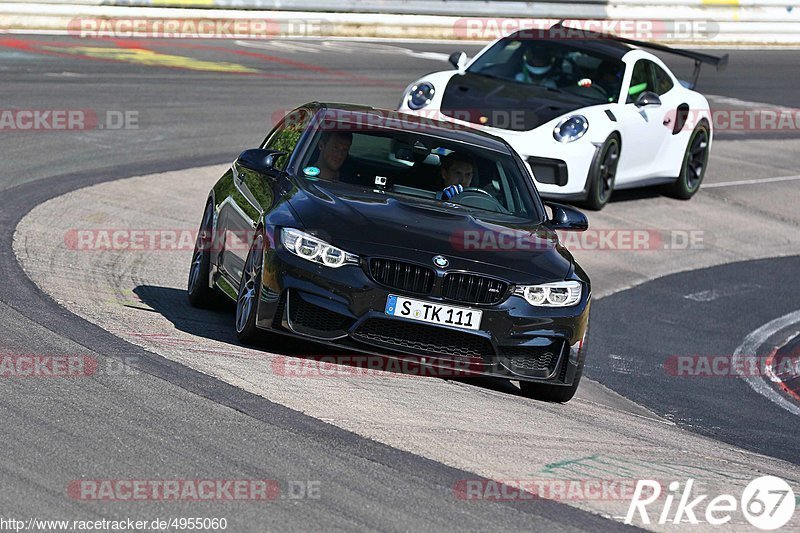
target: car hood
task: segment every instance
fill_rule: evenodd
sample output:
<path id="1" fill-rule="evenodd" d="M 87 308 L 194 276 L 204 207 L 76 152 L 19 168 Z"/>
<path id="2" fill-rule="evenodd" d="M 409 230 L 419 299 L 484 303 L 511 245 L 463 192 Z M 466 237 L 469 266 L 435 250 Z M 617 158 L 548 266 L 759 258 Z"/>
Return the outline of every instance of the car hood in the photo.
<path id="1" fill-rule="evenodd" d="M 572 255 L 559 243 L 556 232 L 540 224 L 509 219 L 503 221 L 482 219 L 474 213 L 440 207 L 436 203 L 403 199 L 345 184 L 310 180 L 292 192 L 289 201 L 305 230 L 328 242 L 360 255 L 397 257 L 433 266 L 432 258 L 439 254 L 449 259 L 451 269 L 473 270 L 504 277 L 513 282 L 539 283 L 566 279 L 573 267 Z"/>
<path id="2" fill-rule="evenodd" d="M 451 77 L 445 88 L 440 108 L 441 112 L 449 117 L 485 126 L 515 131 L 529 131 L 557 117 L 590 105 L 598 105 L 583 99 L 569 94 L 531 85 L 469 73 Z"/>

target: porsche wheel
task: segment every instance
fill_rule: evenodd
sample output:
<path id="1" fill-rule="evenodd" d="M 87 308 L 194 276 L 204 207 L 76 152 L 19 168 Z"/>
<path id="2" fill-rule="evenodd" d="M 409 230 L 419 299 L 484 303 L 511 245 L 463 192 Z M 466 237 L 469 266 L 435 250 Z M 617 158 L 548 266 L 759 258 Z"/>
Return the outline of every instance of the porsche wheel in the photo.
<path id="1" fill-rule="evenodd" d="M 191 305 L 198 308 L 214 308 L 218 303 L 216 291 L 209 284 L 209 274 L 212 239 L 214 206 L 210 201 L 206 207 L 196 240 L 191 262 L 187 286 L 188 299 Z"/>
<path id="2" fill-rule="evenodd" d="M 707 165 L 710 150 L 709 143 L 710 138 L 708 125 L 704 121 L 696 127 L 691 136 L 685 153 L 679 177 L 669 188 L 668 195 L 680 199 L 690 199 L 699 189 L 703 179 Z"/>
<path id="3" fill-rule="evenodd" d="M 601 210 L 608 202 L 613 191 L 617 167 L 621 150 L 620 138 L 615 134 L 611 134 L 595 155 L 587 179 L 590 184 L 587 197 L 584 203 L 585 207 L 591 210 Z"/>
<path id="4" fill-rule="evenodd" d="M 237 338 L 243 343 L 253 344 L 260 335 L 256 325 L 257 311 L 261 293 L 263 258 L 263 235 L 258 235 L 251 246 L 244 267 L 238 293 L 236 308 L 236 317 L 235 321 Z"/>

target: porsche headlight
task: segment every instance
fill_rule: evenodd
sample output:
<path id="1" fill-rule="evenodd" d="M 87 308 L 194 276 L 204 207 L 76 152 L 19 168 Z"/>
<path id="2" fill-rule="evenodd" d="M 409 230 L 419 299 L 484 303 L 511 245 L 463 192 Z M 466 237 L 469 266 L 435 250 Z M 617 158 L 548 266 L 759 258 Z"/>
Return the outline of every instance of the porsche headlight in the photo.
<path id="1" fill-rule="evenodd" d="M 582 286 L 580 282 L 571 280 L 544 284 L 525 286 L 517 286 L 514 291 L 515 295 L 524 297 L 527 302 L 533 306 L 542 307 L 567 307 L 575 305 L 581 300 L 582 290 Z"/>
<path id="2" fill-rule="evenodd" d="M 331 245 L 311 235 L 295 229 L 287 228 L 281 229 L 281 240 L 285 248 L 298 257 L 330 267 L 337 268 L 347 264 L 358 264 L 358 256 Z"/>
<path id="3" fill-rule="evenodd" d="M 435 93 L 435 88 L 430 82 L 422 82 L 411 87 L 407 99 L 408 107 L 413 110 L 418 110 L 430 104 Z"/>
<path id="4" fill-rule="evenodd" d="M 587 119 L 581 115 L 574 115 L 566 118 L 559 122 L 552 133 L 556 141 L 563 143 L 568 143 L 579 139 L 587 132 L 589 125 Z"/>

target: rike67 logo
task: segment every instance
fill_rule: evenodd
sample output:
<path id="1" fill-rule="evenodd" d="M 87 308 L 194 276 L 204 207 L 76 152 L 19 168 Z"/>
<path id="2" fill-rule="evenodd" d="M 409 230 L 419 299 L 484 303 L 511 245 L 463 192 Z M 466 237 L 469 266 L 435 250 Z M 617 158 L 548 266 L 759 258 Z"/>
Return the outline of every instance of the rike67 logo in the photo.
<path id="1" fill-rule="evenodd" d="M 707 501 L 708 494 L 693 494 L 694 479 L 688 479 L 682 489 L 679 481 L 671 482 L 661 504 L 662 488 L 660 482 L 649 480 L 638 480 L 632 499 L 625 518 L 625 524 L 633 524 L 638 519 L 646 526 L 651 523 L 650 512 L 656 511 L 657 517 L 653 521 L 661 525 L 669 523 L 678 524 L 682 523 L 699 524 L 702 516 L 707 523 L 715 526 L 729 523 L 739 510 L 751 525 L 762 530 L 775 530 L 787 524 L 793 516 L 796 504 L 794 492 L 788 483 L 782 479 L 774 476 L 764 476 L 751 481 L 744 489 L 739 499 L 729 494 L 719 495 Z"/>

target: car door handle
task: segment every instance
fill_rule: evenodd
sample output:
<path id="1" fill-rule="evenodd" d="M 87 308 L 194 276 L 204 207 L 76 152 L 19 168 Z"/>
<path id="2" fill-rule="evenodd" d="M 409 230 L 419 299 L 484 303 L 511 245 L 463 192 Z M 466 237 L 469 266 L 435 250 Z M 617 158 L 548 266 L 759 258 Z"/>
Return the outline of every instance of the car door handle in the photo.
<path id="1" fill-rule="evenodd" d="M 672 121 L 671 117 L 668 117 L 663 120 L 663 125 L 668 126 Z"/>

